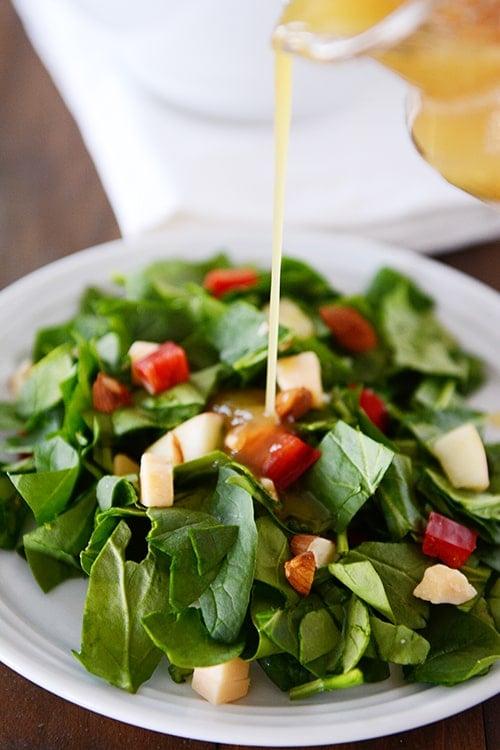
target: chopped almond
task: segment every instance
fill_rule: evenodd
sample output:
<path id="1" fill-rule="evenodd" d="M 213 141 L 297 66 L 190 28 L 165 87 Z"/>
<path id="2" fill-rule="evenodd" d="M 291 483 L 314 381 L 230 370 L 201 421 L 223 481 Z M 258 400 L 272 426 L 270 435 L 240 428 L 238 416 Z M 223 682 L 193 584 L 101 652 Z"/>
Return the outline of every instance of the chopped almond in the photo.
<path id="1" fill-rule="evenodd" d="M 316 568 L 316 563 L 314 553 L 310 551 L 306 551 L 294 556 L 292 559 L 285 562 L 285 574 L 288 581 L 293 588 L 301 595 L 306 596 L 310 593 Z"/>
<path id="2" fill-rule="evenodd" d="M 291 420 L 297 420 L 311 409 L 313 400 L 311 391 L 304 387 L 297 387 L 277 392 L 275 405 L 276 413 L 280 421 Z"/>
<path id="3" fill-rule="evenodd" d="M 115 378 L 99 371 L 92 385 L 92 400 L 94 409 L 103 413 L 111 413 L 117 409 L 123 407 L 130 405 L 132 400 L 131 394 L 128 387 Z"/>
<path id="4" fill-rule="evenodd" d="M 317 537 L 317 535 L 304 533 L 302 534 L 297 534 L 292 537 L 290 541 L 290 548 L 293 554 L 296 555 L 309 551 L 309 546 Z"/>
<path id="5" fill-rule="evenodd" d="M 309 534 L 298 534 L 293 536 L 290 542 L 290 548 L 293 554 L 297 555 L 304 552 L 311 552 L 314 554 L 316 567 L 321 568 L 333 562 L 337 559 L 336 544 L 331 540 L 317 535 Z"/>

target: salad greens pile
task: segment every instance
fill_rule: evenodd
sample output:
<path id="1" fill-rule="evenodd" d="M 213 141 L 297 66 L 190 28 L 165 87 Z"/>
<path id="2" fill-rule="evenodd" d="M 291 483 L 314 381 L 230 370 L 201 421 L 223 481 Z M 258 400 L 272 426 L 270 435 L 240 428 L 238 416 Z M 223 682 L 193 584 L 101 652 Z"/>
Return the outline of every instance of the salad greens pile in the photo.
<path id="1" fill-rule="evenodd" d="M 129 276 L 115 278 L 112 291 L 88 287 L 72 320 L 38 331 L 34 340 L 31 367 L 15 400 L 0 404 L 0 428 L 4 437 L 0 452 L 0 546 L 22 554 L 44 593 L 71 577 L 89 577 L 78 659 L 89 672 L 133 693 L 150 677 L 166 654 L 173 681 L 187 681 L 194 668 L 222 663 L 237 656 L 257 662 L 278 687 L 298 699 L 329 689 L 387 679 L 391 665 L 398 665 L 408 681 L 452 685 L 485 673 L 500 656 L 500 444 L 487 445 L 490 487 L 482 492 L 454 489 L 431 451 L 432 440 L 457 426 L 471 421 L 482 431 L 486 416 L 467 405 L 467 397 L 484 381 L 483 363 L 462 348 L 437 319 L 432 298 L 394 268 L 380 268 L 363 293 L 346 297 L 305 262 L 284 258 L 280 293 L 296 302 L 313 324 L 314 334 L 306 339 L 281 326 L 280 351 L 287 355 L 313 350 L 319 357 L 326 400 L 324 407 L 310 410 L 293 424 L 294 433 L 322 452 L 317 462 L 277 498 L 259 478 L 221 449 L 174 467 L 175 503 L 167 509 L 141 506 L 138 474 L 113 475 L 113 457 L 120 452 L 138 463 L 144 450 L 166 432 L 208 408 L 216 395 L 227 389 L 264 388 L 267 352 L 264 308 L 269 298 L 270 274 L 257 268 L 257 283 L 215 298 L 202 284 L 209 270 L 232 266 L 223 253 L 201 263 L 162 259 Z M 425 570 L 437 561 L 422 553 L 422 539 L 430 511 L 435 511 L 478 532 L 477 546 L 462 570 L 478 594 L 464 605 L 432 604 L 412 595 Z M 136 340 L 175 341 L 187 351 L 190 379 L 154 396 L 130 382 L 129 348 Z M 336 542 L 337 561 L 317 570 L 310 594 L 301 596 L 285 576 L 284 563 L 292 557 L 289 541 L 297 533 L 320 535 Z M 339 302 L 355 307 L 377 330 L 378 347 L 356 354 L 340 346 L 318 313 L 319 306 Z M 131 387 L 132 402 L 107 414 L 93 408 L 92 384 L 100 371 Z M 360 406 L 359 393 L 364 386 L 376 391 L 388 409 L 388 428 L 383 433 Z"/>

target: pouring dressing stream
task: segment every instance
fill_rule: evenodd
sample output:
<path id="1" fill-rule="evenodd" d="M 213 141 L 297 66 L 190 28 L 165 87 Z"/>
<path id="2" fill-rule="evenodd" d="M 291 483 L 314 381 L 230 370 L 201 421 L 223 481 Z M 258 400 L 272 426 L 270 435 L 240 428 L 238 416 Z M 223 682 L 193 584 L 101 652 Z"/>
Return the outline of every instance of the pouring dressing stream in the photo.
<path id="1" fill-rule="evenodd" d="M 409 85 L 407 120 L 415 147 L 427 162 L 452 184 L 494 206 L 500 205 L 500 0 L 291 0 L 285 6 L 272 37 L 275 54 L 275 171 L 272 256 L 272 275 L 269 328 L 268 369 L 266 387 L 266 413 L 271 417 L 275 411 L 276 369 L 279 314 L 279 289 L 283 234 L 286 169 L 291 113 L 292 73 L 292 55 L 301 55 L 318 62 L 335 62 L 367 54 L 403 78 Z"/>

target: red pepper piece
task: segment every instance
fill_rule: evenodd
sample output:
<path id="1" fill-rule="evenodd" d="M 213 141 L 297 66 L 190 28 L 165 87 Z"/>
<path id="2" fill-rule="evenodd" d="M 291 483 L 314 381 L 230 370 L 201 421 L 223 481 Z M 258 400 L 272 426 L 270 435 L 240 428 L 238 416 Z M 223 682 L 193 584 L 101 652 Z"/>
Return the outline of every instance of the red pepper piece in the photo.
<path id="1" fill-rule="evenodd" d="M 378 429 L 383 432 L 386 433 L 389 425 L 389 415 L 385 403 L 381 397 L 369 388 L 364 387 L 361 392 L 359 400 L 359 405 Z"/>
<path id="2" fill-rule="evenodd" d="M 178 384 L 188 380 L 190 373 L 189 366 L 185 350 L 175 342 L 169 341 L 158 346 L 158 348 L 148 355 L 132 364 L 132 373 L 134 381 L 140 383 L 150 394 L 158 394 Z"/>
<path id="3" fill-rule="evenodd" d="M 232 453 L 235 459 L 253 470 L 257 475 L 271 479 L 278 490 L 284 490 L 300 477 L 321 455 L 321 451 L 307 444 L 296 435 L 283 427 L 272 422 L 265 420 L 261 422 L 255 421 L 235 428 L 232 443 Z"/>
<path id="4" fill-rule="evenodd" d="M 228 268 L 224 269 L 214 269 L 208 272 L 205 277 L 203 283 L 204 288 L 208 290 L 214 296 L 218 298 L 231 291 L 243 290 L 254 286 L 258 281 L 259 277 L 256 271 L 250 268 Z"/>
<path id="5" fill-rule="evenodd" d="M 278 490 L 284 490 L 299 478 L 306 470 L 312 466 L 321 455 L 321 451 L 309 445 L 293 434 L 282 431 L 275 442 L 270 446 L 268 456 L 262 467 L 262 474 L 273 481 Z"/>
<path id="6" fill-rule="evenodd" d="M 94 409 L 104 413 L 110 413 L 119 408 L 130 405 L 131 401 L 131 394 L 129 390 L 123 383 L 112 377 L 101 372 L 99 372 L 92 386 L 92 396 Z"/>
<path id="7" fill-rule="evenodd" d="M 465 564 L 476 547 L 478 533 L 459 523 L 436 512 L 432 511 L 429 516 L 422 547 L 424 554 L 437 558 L 450 567 L 458 568 Z"/>
<path id="8" fill-rule="evenodd" d="M 347 350 L 356 353 L 362 353 L 378 347 L 378 337 L 372 324 L 358 312 L 358 310 L 350 306 L 333 304 L 320 307 L 319 312 L 320 316 L 329 328 L 340 345 Z"/>

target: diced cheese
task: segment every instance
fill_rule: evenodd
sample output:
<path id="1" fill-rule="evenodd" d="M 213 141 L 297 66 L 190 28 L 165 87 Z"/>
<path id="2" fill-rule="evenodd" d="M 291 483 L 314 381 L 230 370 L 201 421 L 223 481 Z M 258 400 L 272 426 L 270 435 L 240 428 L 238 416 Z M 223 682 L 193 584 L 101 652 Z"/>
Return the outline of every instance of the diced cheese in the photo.
<path id="1" fill-rule="evenodd" d="M 290 330 L 298 339 L 305 339 L 314 336 L 315 332 L 314 325 L 311 319 L 294 301 L 289 298 L 284 297 L 280 299 L 279 308 L 279 323 Z M 269 305 L 264 308 L 264 314 L 269 315 Z"/>
<path id="2" fill-rule="evenodd" d="M 113 474 L 119 476 L 125 476 L 130 474 L 134 474 L 138 473 L 139 469 L 139 465 L 134 461 L 126 455 L 120 453 L 113 456 Z"/>
<path id="3" fill-rule="evenodd" d="M 434 604 L 449 604 L 460 605 L 472 599 L 477 595 L 477 591 L 468 581 L 465 575 L 457 569 L 454 569 L 442 564 L 436 564 L 427 568 L 421 581 L 416 587 L 413 592 L 416 597 L 430 602 Z"/>
<path id="4" fill-rule="evenodd" d="M 222 436 L 224 423 L 224 419 L 222 415 L 215 412 L 203 412 L 177 426 L 173 431 L 180 447 L 184 461 L 194 460 L 200 458 L 217 449 L 222 445 Z"/>
<path id="5" fill-rule="evenodd" d="M 318 408 L 324 405 L 325 401 L 325 396 L 322 385 L 321 371 L 321 367 L 319 359 L 316 353 L 311 351 L 306 351 L 296 355 L 280 358 L 277 364 L 277 381 L 280 389 L 285 390 L 302 387 L 307 388 L 310 392 L 312 396 L 312 406 Z"/>
<path id="6" fill-rule="evenodd" d="M 229 661 L 218 665 L 203 667 L 196 667 L 193 672 L 192 683 L 192 688 L 200 695 L 212 704 L 217 705 L 235 701 L 243 697 L 247 694 L 250 682 L 249 673 L 249 663 L 237 657 Z"/>
<path id="7" fill-rule="evenodd" d="M 476 427 L 473 423 L 465 423 L 440 436 L 432 445 L 432 451 L 441 464 L 443 470 L 454 487 L 468 489 L 475 491 L 483 491 L 489 486 L 489 474 L 486 453 L 483 443 Z"/>
<path id="8" fill-rule="evenodd" d="M 171 430 L 164 435 L 148 447 L 145 452 L 149 454 L 153 454 L 161 457 L 174 466 L 184 462 L 183 454 L 174 430 Z"/>
<path id="9" fill-rule="evenodd" d="M 173 473 L 173 466 L 162 457 L 153 453 L 144 453 L 141 458 L 139 479 L 140 487 L 140 503 L 147 507 L 169 507 L 173 504 L 174 498 Z"/>

